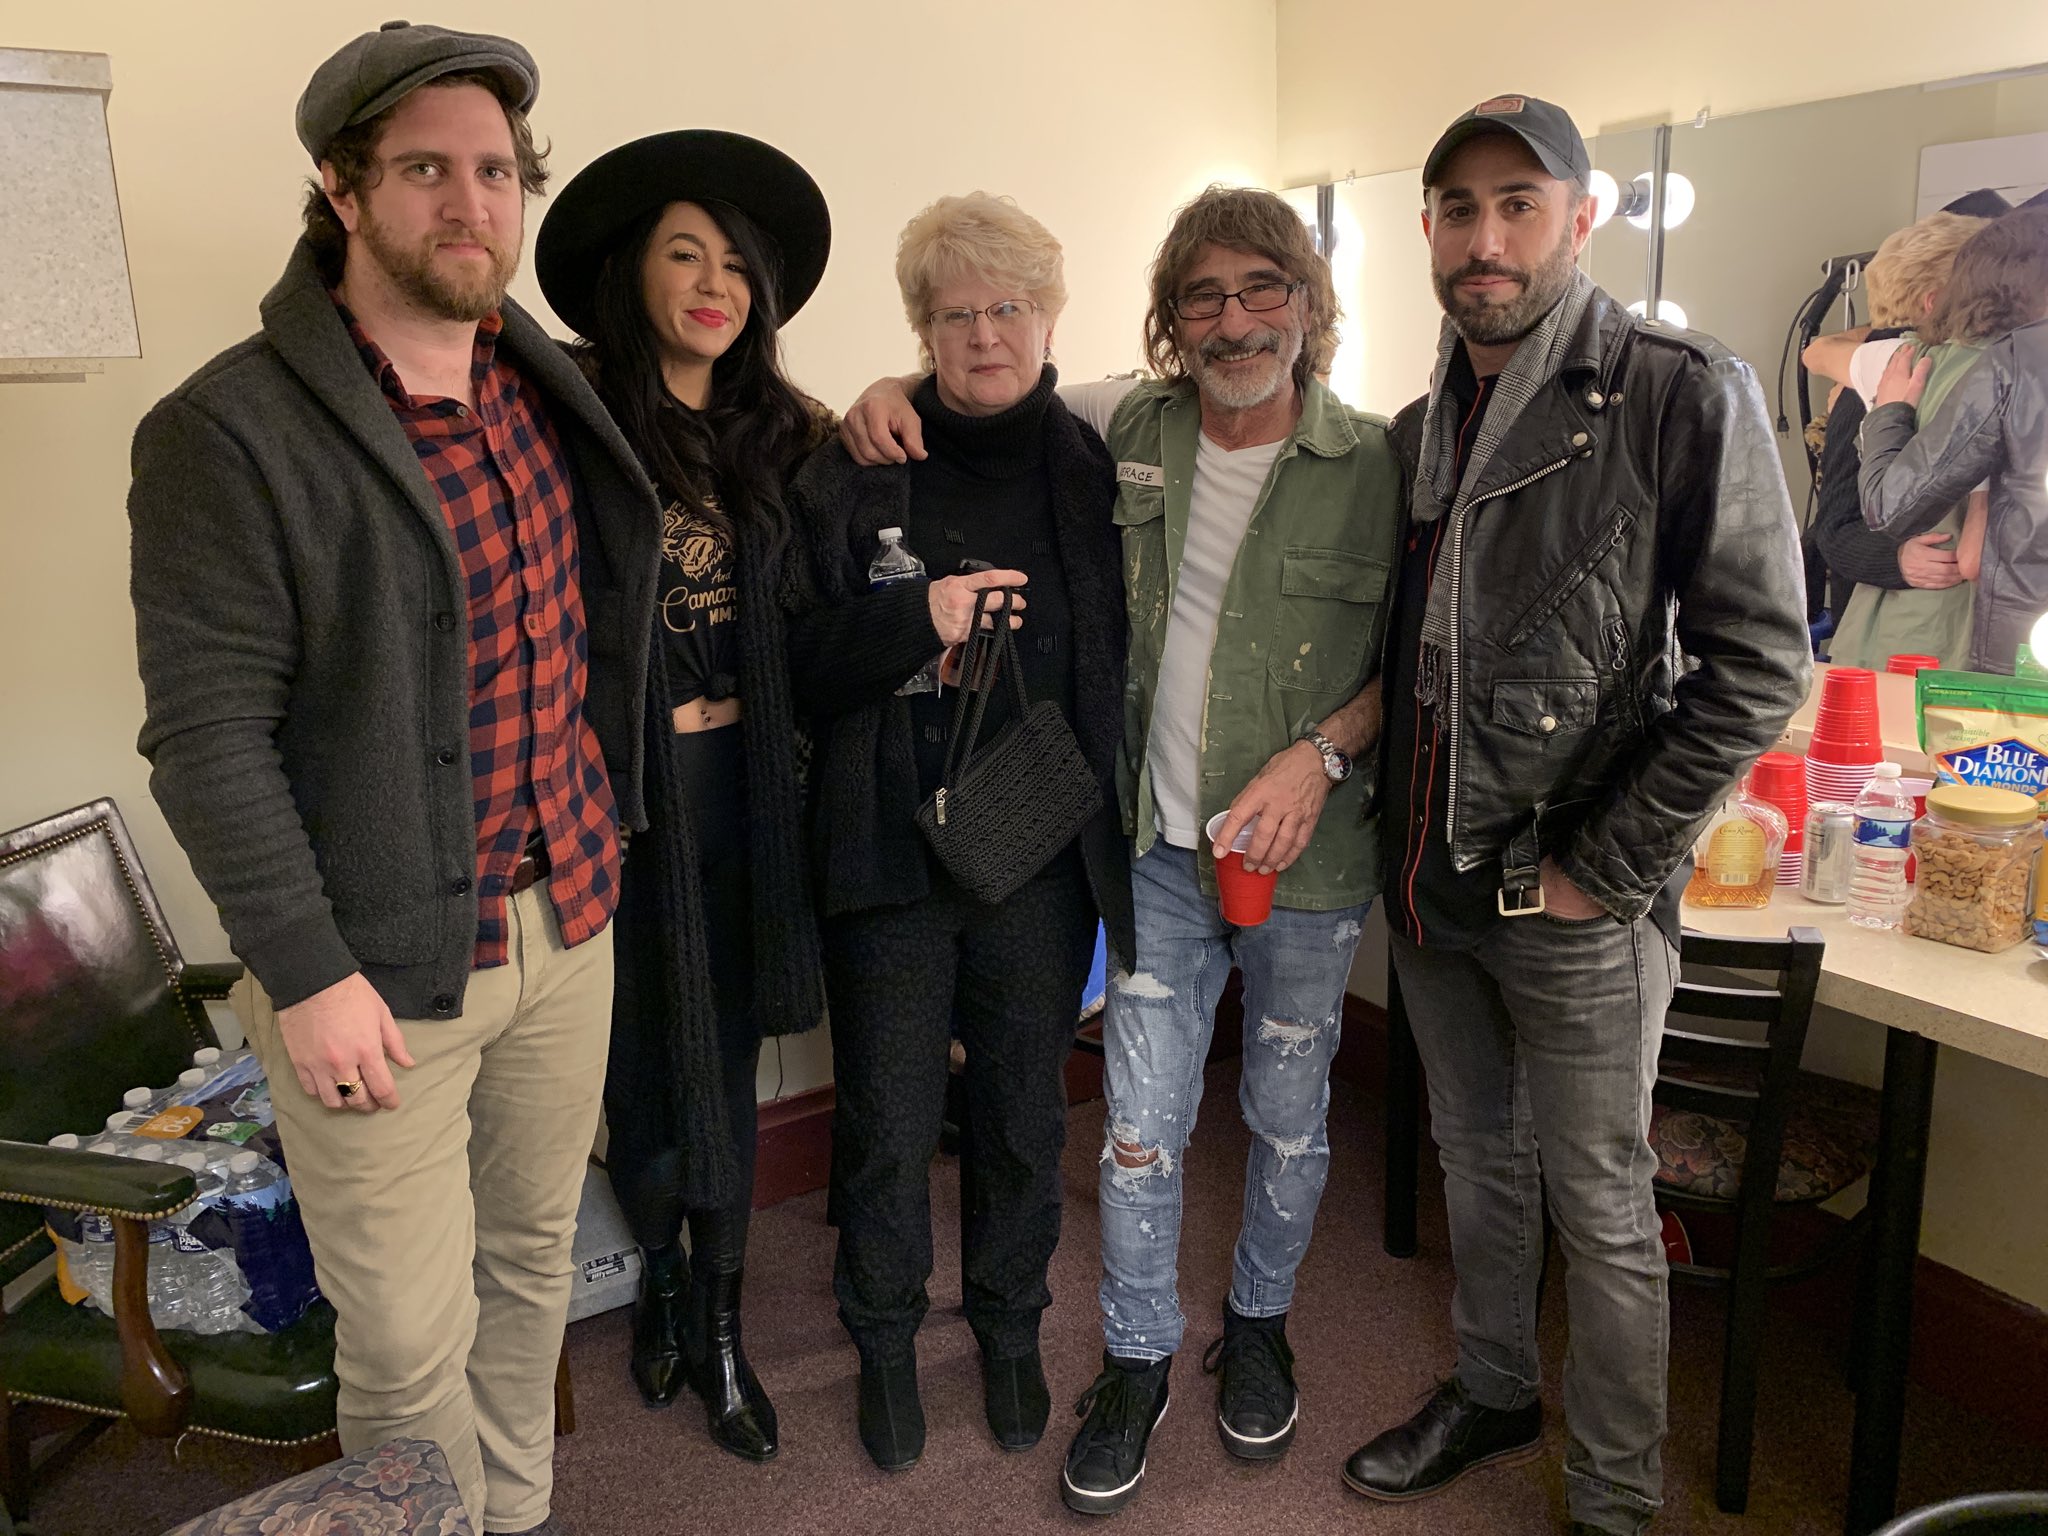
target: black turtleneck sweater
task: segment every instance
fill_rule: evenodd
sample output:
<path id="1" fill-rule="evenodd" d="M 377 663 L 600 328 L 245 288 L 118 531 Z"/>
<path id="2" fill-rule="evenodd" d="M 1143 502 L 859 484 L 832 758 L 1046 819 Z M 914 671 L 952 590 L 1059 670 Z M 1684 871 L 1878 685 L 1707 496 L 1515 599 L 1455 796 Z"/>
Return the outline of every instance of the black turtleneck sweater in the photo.
<path id="1" fill-rule="evenodd" d="M 934 580 L 957 572 L 963 559 L 981 560 L 996 568 L 1021 570 L 1030 578 L 1023 624 L 1016 634 L 1027 696 L 1034 702 L 1053 699 L 1071 721 L 1074 707 L 1073 646 L 1067 584 L 1058 558 L 1050 491 L 1043 451 L 1043 417 L 1058 377 L 1048 366 L 1033 391 L 1001 414 L 971 417 L 945 407 L 929 377 L 913 397 L 929 457 L 910 465 L 910 507 L 906 541 Z M 938 695 L 917 695 L 910 700 L 921 796 L 936 790 L 942 775 L 956 695 L 950 686 Z M 1013 715 L 1006 681 L 990 700 L 980 737 L 986 743 Z"/>

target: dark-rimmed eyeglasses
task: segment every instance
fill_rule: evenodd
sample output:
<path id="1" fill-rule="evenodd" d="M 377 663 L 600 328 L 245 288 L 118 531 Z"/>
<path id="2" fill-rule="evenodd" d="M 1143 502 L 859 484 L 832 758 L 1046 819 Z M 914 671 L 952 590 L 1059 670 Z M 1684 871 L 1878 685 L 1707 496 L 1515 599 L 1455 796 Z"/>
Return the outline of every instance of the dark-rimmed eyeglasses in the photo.
<path id="1" fill-rule="evenodd" d="M 1230 299 L 1237 299 L 1242 309 L 1248 313 L 1266 312 L 1283 308 L 1303 283 L 1297 282 L 1261 282 L 1230 293 L 1204 290 L 1176 297 L 1169 301 L 1174 314 L 1182 320 L 1203 320 L 1220 317 Z"/>
<path id="2" fill-rule="evenodd" d="M 995 328 L 1006 329 L 1020 325 L 1041 307 L 1030 299 L 1002 299 L 980 309 L 958 306 L 935 309 L 927 314 L 928 324 L 957 331 L 964 331 L 971 327 L 977 317 L 985 314 Z"/>

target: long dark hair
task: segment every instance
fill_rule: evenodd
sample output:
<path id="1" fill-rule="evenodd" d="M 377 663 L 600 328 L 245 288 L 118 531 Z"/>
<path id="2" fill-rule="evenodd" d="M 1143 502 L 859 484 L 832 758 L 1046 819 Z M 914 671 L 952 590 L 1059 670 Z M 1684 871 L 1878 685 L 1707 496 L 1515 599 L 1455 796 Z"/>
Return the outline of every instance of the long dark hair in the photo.
<path id="1" fill-rule="evenodd" d="M 666 210 L 657 206 L 628 229 L 603 263 L 594 297 L 594 331 L 580 351 L 600 396 L 663 494 L 681 498 L 729 539 L 750 536 L 762 540 L 761 555 L 769 561 L 778 555 L 789 533 L 782 481 L 812 438 L 812 405 L 783 373 L 779 344 L 781 264 L 776 246 L 747 215 L 731 204 L 702 202 L 746 264 L 750 301 L 747 323 L 713 367 L 710 403 L 702 412 L 682 404 L 668 391 L 643 296 L 643 268 L 648 246 Z"/>

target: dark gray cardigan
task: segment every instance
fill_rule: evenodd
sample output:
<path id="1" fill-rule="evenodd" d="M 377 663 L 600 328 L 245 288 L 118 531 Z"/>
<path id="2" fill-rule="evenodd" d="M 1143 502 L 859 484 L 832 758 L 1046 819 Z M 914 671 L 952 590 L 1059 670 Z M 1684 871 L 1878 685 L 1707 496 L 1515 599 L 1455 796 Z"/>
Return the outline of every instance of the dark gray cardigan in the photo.
<path id="1" fill-rule="evenodd" d="M 925 844 L 914 819 L 919 789 L 909 708 L 893 691 L 942 649 L 921 583 L 869 592 L 865 575 L 882 527 L 909 525 L 910 475 L 904 466 L 857 467 L 836 440 L 817 450 L 795 478 L 790 497 L 796 544 L 790 577 L 789 661 L 796 707 L 812 728 L 813 855 L 825 916 L 920 900 L 929 891 Z M 1078 838 L 1090 884 L 1116 962 L 1128 969 L 1135 948 L 1128 847 L 1115 809 L 1114 760 L 1122 742 L 1126 628 L 1119 538 L 1111 520 L 1115 468 L 1099 437 L 1054 397 L 1045 408 L 1045 452 L 1058 554 L 1069 591 L 1074 646 L 1074 728 L 1082 751 L 1103 786 L 1105 807 Z"/>
<path id="2" fill-rule="evenodd" d="M 207 363 L 142 419 L 133 447 L 131 583 L 147 715 L 138 746 L 152 764 L 151 788 L 242 959 L 281 1007 L 361 970 L 400 1018 L 459 1015 L 478 927 L 465 588 L 454 540 L 410 442 L 352 343 L 304 242 L 261 307 L 262 331 Z M 643 827 L 641 717 L 658 556 L 659 506 L 637 461 L 579 372 L 529 316 L 507 300 L 499 352 L 541 391 L 572 468 L 589 655 L 585 712 L 603 749 L 623 822 Z"/>

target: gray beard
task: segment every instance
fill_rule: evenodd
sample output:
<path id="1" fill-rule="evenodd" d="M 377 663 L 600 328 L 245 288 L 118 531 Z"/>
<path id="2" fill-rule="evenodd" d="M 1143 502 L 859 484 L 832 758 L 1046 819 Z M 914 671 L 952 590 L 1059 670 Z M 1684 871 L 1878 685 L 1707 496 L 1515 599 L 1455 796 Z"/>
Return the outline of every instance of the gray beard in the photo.
<path id="1" fill-rule="evenodd" d="M 1569 288 L 1576 265 L 1569 229 L 1556 248 L 1537 267 L 1525 273 L 1509 269 L 1522 283 L 1521 295 L 1504 305 L 1460 299 L 1454 284 L 1468 273 L 1462 268 L 1448 276 L 1432 271 L 1432 278 L 1440 304 L 1464 340 L 1483 346 L 1497 346 L 1521 341 L 1551 309 Z"/>
<path id="2" fill-rule="evenodd" d="M 1235 350 L 1216 343 L 1213 337 L 1201 347 L 1184 352 L 1183 361 L 1201 393 L 1223 408 L 1241 411 L 1255 409 L 1272 401 L 1287 384 L 1304 345 L 1303 331 L 1298 327 L 1291 327 L 1282 334 L 1277 347 L 1269 349 L 1277 363 L 1271 373 L 1261 380 L 1231 376 L 1217 369 L 1209 352 Z"/>

